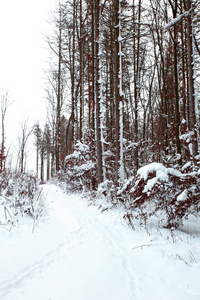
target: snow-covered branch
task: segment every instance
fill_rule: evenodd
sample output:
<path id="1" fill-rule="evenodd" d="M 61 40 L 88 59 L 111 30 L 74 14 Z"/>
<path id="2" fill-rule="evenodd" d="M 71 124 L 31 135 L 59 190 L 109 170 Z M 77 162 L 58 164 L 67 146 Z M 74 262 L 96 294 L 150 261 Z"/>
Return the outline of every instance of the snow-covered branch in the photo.
<path id="1" fill-rule="evenodd" d="M 178 17 L 173 19 L 168 23 L 166 25 L 164 28 L 165 31 L 169 29 L 177 23 L 181 21 L 183 18 L 187 18 L 191 13 L 193 9 L 192 7 L 189 11 L 187 11 L 180 15 Z"/>

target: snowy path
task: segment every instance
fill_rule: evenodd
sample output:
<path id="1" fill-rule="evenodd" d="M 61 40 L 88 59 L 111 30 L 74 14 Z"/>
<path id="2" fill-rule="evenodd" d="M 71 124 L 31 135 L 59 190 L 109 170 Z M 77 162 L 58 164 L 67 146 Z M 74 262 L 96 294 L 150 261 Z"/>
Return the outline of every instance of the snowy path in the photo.
<path id="1" fill-rule="evenodd" d="M 43 187 L 48 192 L 49 214 L 46 221 L 40 222 L 34 233 L 30 233 L 31 223 L 16 229 L 9 235 L 5 232 L 1 233 L 4 242 L 0 249 L 0 299 L 5 300 L 125 300 L 145 300 L 149 299 L 160 300 L 195 300 L 200 299 L 200 289 L 199 285 L 200 271 L 200 252 L 195 240 L 185 245 L 183 251 L 182 242 L 171 243 L 163 236 L 158 237 L 154 235 L 149 236 L 144 232 L 134 232 L 121 223 L 118 211 L 109 211 L 102 213 L 94 207 L 87 207 L 84 201 L 75 196 L 67 196 L 57 187 L 53 185 L 47 185 Z M 187 254 L 191 252 L 191 248 L 198 262 L 189 267 L 182 261 L 175 256 L 179 253 L 187 258 Z M 152 245 L 141 248 L 140 245 Z"/>

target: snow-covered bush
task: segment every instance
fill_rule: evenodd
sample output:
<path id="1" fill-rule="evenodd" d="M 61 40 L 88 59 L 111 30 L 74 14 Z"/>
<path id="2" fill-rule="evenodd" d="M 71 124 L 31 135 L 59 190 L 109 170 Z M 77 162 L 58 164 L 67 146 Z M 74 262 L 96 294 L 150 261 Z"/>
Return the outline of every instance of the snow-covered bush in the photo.
<path id="1" fill-rule="evenodd" d="M 160 225 L 168 227 L 168 228 L 177 227 L 182 223 L 183 219 L 187 218 L 190 214 L 197 215 L 200 211 L 200 190 L 198 184 L 199 176 L 198 172 L 188 173 L 182 173 L 172 168 L 167 168 L 159 163 L 152 163 L 139 169 L 135 178 L 133 177 L 127 181 L 118 193 L 118 197 L 125 203 L 130 215 L 133 216 L 139 217 L 145 221 L 150 218 L 159 218 Z"/>
<path id="2" fill-rule="evenodd" d="M 25 174 L 14 173 L 6 171 L 0 174 L 0 210 L 0 225 L 4 226 L 8 224 L 14 226 L 18 222 L 20 218 L 26 215 L 34 219 L 34 223 L 42 216 L 45 208 L 44 203 L 44 199 L 42 190 L 39 186 L 39 181 L 34 177 L 24 173 Z"/>
<path id="3" fill-rule="evenodd" d="M 74 152 L 65 158 L 65 164 L 64 171 L 60 172 L 59 177 L 60 181 L 64 182 L 67 186 L 68 189 L 73 190 L 83 190 L 84 188 L 89 189 L 94 189 L 96 185 L 96 156 L 94 138 L 94 134 L 92 131 L 88 131 L 85 135 L 84 139 L 84 143 L 79 141 L 74 148 Z"/>

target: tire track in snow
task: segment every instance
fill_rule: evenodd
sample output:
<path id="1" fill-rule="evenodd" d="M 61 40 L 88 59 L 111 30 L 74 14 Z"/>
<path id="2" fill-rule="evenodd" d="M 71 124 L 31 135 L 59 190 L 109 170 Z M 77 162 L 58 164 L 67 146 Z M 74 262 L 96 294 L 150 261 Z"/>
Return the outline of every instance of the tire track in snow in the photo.
<path id="1" fill-rule="evenodd" d="M 109 245 L 109 249 L 113 252 L 113 250 L 118 257 L 121 258 L 121 263 L 127 275 L 129 284 L 129 289 L 132 294 L 130 297 L 130 300 L 136 299 L 136 293 L 138 294 L 140 287 L 139 280 L 135 273 L 134 273 L 132 269 L 133 269 L 127 259 L 123 249 L 117 243 L 114 237 L 112 237 L 109 233 L 111 230 L 111 223 L 109 227 L 101 221 L 97 220 L 95 215 L 92 215 L 90 219 L 83 209 L 79 207 L 77 209 L 76 203 L 72 204 L 74 210 L 77 214 L 79 217 L 80 224 L 85 224 L 85 225 L 88 229 L 88 234 L 90 233 L 95 238 L 99 239 L 100 234 L 102 238 L 102 243 L 105 243 L 105 239 L 107 240 Z M 112 234 L 116 233 L 116 231 Z"/>
<path id="2" fill-rule="evenodd" d="M 21 286 L 24 282 L 34 278 L 40 274 L 46 269 L 55 263 L 66 258 L 71 250 L 77 247 L 83 243 L 83 241 L 87 235 L 88 231 L 87 231 L 85 226 L 81 226 L 80 228 L 72 232 L 67 235 L 64 242 L 60 244 L 55 248 L 51 251 L 46 253 L 41 259 L 26 267 L 20 270 L 17 274 L 13 275 L 10 279 L 0 282 L 0 299 L 8 294 L 16 287 Z"/>
<path id="3" fill-rule="evenodd" d="M 128 261 L 128 260 L 125 255 L 124 250 L 119 246 L 115 240 L 109 233 L 111 230 L 111 224 L 109 227 L 105 224 L 98 220 L 93 216 L 92 215 L 90 219 L 88 216 L 85 212 L 81 207 L 77 207 L 76 203 L 71 203 L 71 204 L 74 210 L 77 214 L 78 215 L 80 224 L 85 224 L 85 227 L 89 228 L 88 229 L 88 233 L 92 234 L 94 237 L 99 238 L 99 233 L 101 233 L 102 238 L 102 242 L 105 243 L 105 237 L 107 241 L 108 241 L 111 252 L 114 250 L 115 253 L 121 260 L 122 265 L 127 275 L 129 284 L 129 288 L 130 292 L 132 295 L 130 296 L 130 300 L 136 299 L 136 295 L 137 295 L 140 289 L 140 285 L 139 280 L 135 273 L 134 274 L 133 269 Z"/>
<path id="4" fill-rule="evenodd" d="M 108 231 L 107 225 L 98 223 L 94 221 L 91 223 L 93 223 L 91 227 L 94 234 L 95 236 L 97 233 L 98 232 L 96 231 L 101 232 L 103 239 L 106 239 L 110 245 L 109 249 L 110 248 L 112 252 L 114 251 L 116 255 L 120 258 L 121 258 L 121 263 L 127 275 L 129 284 L 129 288 L 130 292 L 132 295 L 130 296 L 130 300 L 136 299 L 136 294 L 139 289 L 140 286 L 139 281 L 137 277 L 133 272 L 129 262 L 128 263 L 128 259 L 125 256 L 124 250 L 117 244 L 115 240 L 109 233 L 111 231 L 110 226 Z M 97 230 L 93 230 L 96 226 Z"/>

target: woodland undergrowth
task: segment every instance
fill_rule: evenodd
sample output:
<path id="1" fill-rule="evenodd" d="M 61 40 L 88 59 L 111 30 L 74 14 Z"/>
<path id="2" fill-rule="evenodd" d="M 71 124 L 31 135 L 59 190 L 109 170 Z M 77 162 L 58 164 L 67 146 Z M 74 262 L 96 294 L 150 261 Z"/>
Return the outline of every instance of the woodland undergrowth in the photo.
<path id="1" fill-rule="evenodd" d="M 32 176 L 24 173 L 15 173 L 8 171 L 6 171 L 0 174 L 0 226 L 10 231 L 12 227 L 18 225 L 23 217 L 30 217 L 33 221 L 33 231 L 39 219 L 41 218 L 45 211 L 45 199 L 44 194 L 42 189 L 39 185 L 39 180 Z"/>
<path id="2" fill-rule="evenodd" d="M 111 151 L 107 151 L 105 156 L 107 169 L 108 179 L 98 186 L 95 180 L 97 171 L 96 166 L 95 148 L 92 142 L 92 139 L 88 139 L 87 143 L 83 144 L 80 142 L 76 145 L 74 153 L 66 157 L 65 162 L 65 169 L 59 175 L 58 179 L 59 183 L 65 190 L 73 192 L 81 191 L 89 195 L 89 199 L 94 203 L 100 204 L 99 198 L 103 198 L 106 203 L 108 208 L 118 204 L 123 205 L 125 212 L 123 218 L 134 229 L 134 223 L 137 219 L 145 226 L 149 221 L 156 222 L 158 227 L 173 228 L 179 228 L 186 219 L 191 215 L 195 217 L 200 217 L 200 189 L 199 185 L 200 179 L 200 169 L 192 162 L 186 164 L 181 168 L 165 167 L 163 164 L 154 162 L 146 165 L 138 170 L 136 175 L 126 179 L 123 184 L 117 185 L 114 182 L 114 175 L 110 177 L 112 166 L 114 159 Z"/>

